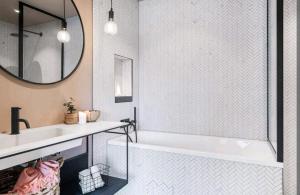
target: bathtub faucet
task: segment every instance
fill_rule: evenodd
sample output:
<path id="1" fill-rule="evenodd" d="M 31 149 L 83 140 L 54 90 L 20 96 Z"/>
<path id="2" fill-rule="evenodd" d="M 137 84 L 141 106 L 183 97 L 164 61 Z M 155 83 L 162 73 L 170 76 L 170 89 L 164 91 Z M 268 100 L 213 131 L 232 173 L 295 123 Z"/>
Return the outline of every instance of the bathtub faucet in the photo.
<path id="1" fill-rule="evenodd" d="M 130 118 L 123 119 L 119 122 L 124 122 L 129 123 L 129 127 L 132 127 L 135 133 L 135 141 L 137 144 L 137 129 L 136 125 L 137 127 L 136 112 L 136 107 L 134 107 L 134 119 L 132 120 L 130 120 Z M 130 142 L 131 141 L 132 143 L 132 140 L 129 135 Z"/>

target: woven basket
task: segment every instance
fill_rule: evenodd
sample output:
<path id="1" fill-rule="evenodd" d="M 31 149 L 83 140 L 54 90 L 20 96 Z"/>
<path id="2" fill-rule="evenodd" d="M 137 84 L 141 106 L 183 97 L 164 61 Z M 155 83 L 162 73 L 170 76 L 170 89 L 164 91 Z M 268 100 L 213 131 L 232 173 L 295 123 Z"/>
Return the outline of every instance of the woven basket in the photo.
<path id="1" fill-rule="evenodd" d="M 43 191 L 35 195 L 58 195 L 60 194 L 60 168 L 59 170 L 57 174 L 58 182 L 59 183 L 57 183 L 53 186 L 49 188 L 47 188 L 43 190 L 41 190 Z M 63 166 L 64 162 L 64 159 L 62 158 L 60 158 L 56 161 L 58 161 L 60 166 L 58 167 L 61 168 Z"/>

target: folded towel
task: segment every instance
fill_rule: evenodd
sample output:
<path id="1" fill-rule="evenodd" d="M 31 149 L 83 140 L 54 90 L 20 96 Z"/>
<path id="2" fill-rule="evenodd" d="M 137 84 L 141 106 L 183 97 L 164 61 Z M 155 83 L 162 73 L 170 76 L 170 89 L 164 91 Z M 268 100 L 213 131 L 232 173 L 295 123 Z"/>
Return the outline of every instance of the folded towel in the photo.
<path id="1" fill-rule="evenodd" d="M 93 180 L 90 181 L 92 182 L 86 183 L 79 182 L 79 184 L 81 188 L 83 194 L 85 194 L 91 192 L 95 190 L 95 186 Z"/>
<path id="2" fill-rule="evenodd" d="M 103 181 L 101 177 L 101 176 L 97 178 L 94 178 L 93 180 L 94 182 L 95 188 L 99 188 L 104 186 L 105 183 Z"/>
<path id="3" fill-rule="evenodd" d="M 80 172 L 79 173 L 79 178 L 82 184 L 87 184 L 93 182 L 93 181 L 90 169 L 86 169 Z"/>
<path id="4" fill-rule="evenodd" d="M 100 177 L 101 177 L 99 168 L 97 168 L 99 167 L 95 165 L 95 166 L 90 167 L 90 171 L 92 175 L 93 179 Z"/>
<path id="5" fill-rule="evenodd" d="M 105 185 L 104 184 L 104 183 L 101 176 L 100 171 L 97 165 L 91 167 L 90 168 L 92 175 L 95 186 L 95 188 L 99 188 Z"/>
<path id="6" fill-rule="evenodd" d="M 86 169 L 80 172 L 79 173 L 79 177 L 80 179 L 88 176 L 91 176 L 91 173 L 90 169 Z"/>

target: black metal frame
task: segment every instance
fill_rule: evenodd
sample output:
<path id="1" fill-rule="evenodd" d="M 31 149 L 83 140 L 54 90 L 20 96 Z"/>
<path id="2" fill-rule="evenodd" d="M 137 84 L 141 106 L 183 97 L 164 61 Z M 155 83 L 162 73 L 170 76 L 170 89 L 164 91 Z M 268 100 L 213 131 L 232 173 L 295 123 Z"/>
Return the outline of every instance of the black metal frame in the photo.
<path id="1" fill-rule="evenodd" d="M 284 104 L 283 99 L 284 101 L 283 90 L 284 86 L 283 75 L 283 38 L 284 40 L 283 33 L 283 0 L 277 0 L 277 161 L 279 162 L 283 162 L 283 146 L 284 148 L 283 142 L 284 120 L 284 109 L 283 111 Z"/>
<path id="2" fill-rule="evenodd" d="M 25 3 L 23 2 L 19 2 L 19 11 L 20 9 L 19 18 L 19 27 L 18 25 L 19 31 L 19 51 L 18 56 L 19 54 L 19 61 L 18 65 L 19 71 L 19 77 L 23 79 L 23 65 L 24 67 L 23 60 L 23 41 L 24 41 L 23 37 L 23 33 L 24 31 L 29 32 L 26 30 L 24 30 L 24 7 L 26 7 L 52 17 L 61 21 L 61 26 L 64 27 L 66 26 L 66 22 L 65 19 L 55 15 L 51 13 L 41 9 Z M 64 43 L 61 43 L 61 79 L 63 79 L 64 75 Z M 36 34 L 40 34 L 38 33 L 33 33 Z M 20 33 L 22 30 L 22 34 Z M 22 59 L 21 61 L 20 59 L 21 57 Z"/>
<path id="3" fill-rule="evenodd" d="M 283 130 L 284 132 L 283 125 L 284 120 L 283 115 L 284 117 L 283 108 L 283 103 L 284 98 L 283 93 L 283 86 L 284 88 L 283 81 L 283 0 L 277 0 L 277 95 L 276 93 L 277 99 L 277 135 L 277 146 L 276 150 L 270 139 L 269 124 L 269 41 L 267 38 L 267 49 L 268 47 L 267 56 L 267 139 L 272 148 L 277 156 L 277 161 L 279 162 L 283 162 Z M 267 36 L 269 36 L 269 0 L 267 0 Z"/>
<path id="4" fill-rule="evenodd" d="M 65 77 L 62 75 L 64 75 L 64 71 L 61 72 L 61 80 L 49 83 L 38 83 L 30 81 L 23 79 L 23 66 L 21 67 L 21 71 L 19 69 L 19 73 L 18 76 L 10 72 L 0 65 L 0 69 L 2 70 L 13 77 L 17 79 L 25 82 L 30 84 L 41 85 L 47 85 L 56 84 L 65 80 L 69 78 L 78 68 L 81 62 L 85 48 L 85 33 L 82 20 L 77 7 L 76 6 L 74 2 L 74 0 L 70 0 L 74 7 L 77 13 L 82 27 L 83 39 L 83 45 L 80 58 L 79 59 L 76 67 Z M 24 33 L 23 33 L 22 29 L 19 28 L 19 57 L 18 55 L 19 63 L 23 63 L 23 55 L 20 55 L 20 48 L 22 53 L 23 53 L 23 37 Z M 24 4 L 26 3 L 20 2 L 19 3 L 19 12 L 20 10 L 19 17 L 19 25 L 23 26 L 23 15 L 24 9 L 23 11 L 23 6 L 20 6 L 20 4 Z M 26 4 L 26 6 L 32 8 L 34 8 L 36 10 L 44 13 L 44 12 L 51 16 L 61 20 L 61 19 L 65 20 L 64 19 L 58 16 L 57 16 L 45 11 L 38 8 L 36 8 L 30 5 Z M 21 72 L 21 76 L 20 77 L 20 72 Z M 63 23 L 62 27 L 64 25 Z"/>
<path id="5" fill-rule="evenodd" d="M 23 36 L 24 30 L 23 32 L 24 13 L 24 8 L 21 1 L 20 3 L 19 1 L 19 27 L 18 32 L 19 30 L 18 49 L 18 77 L 19 79 L 23 79 Z M 3 67 L 1 66 L 0 66 L 1 68 Z M 23 28 L 20 28 L 21 27 Z"/>
<path id="6" fill-rule="evenodd" d="M 126 180 L 128 184 L 129 172 L 129 157 L 128 159 L 129 153 L 128 149 L 129 135 L 129 128 L 130 124 L 126 124 L 126 125 L 119 126 L 95 133 L 90 134 L 88 135 L 82 136 L 67 140 L 39 147 L 12 154 L 1 157 L 0 156 L 0 160 L 8 158 L 19 155 L 37 150 L 52 146 L 71 141 L 82 138 L 86 138 L 87 151 L 86 152 L 88 155 L 89 156 L 90 151 L 92 155 L 92 158 L 93 159 L 93 137 L 95 135 L 102 133 L 119 134 L 126 135 Z M 92 138 L 91 151 L 89 148 L 89 136 L 92 136 Z M 113 130 L 120 129 L 118 128 L 123 128 L 125 133 L 112 131 Z M 92 159 L 92 165 L 93 164 L 93 160 Z"/>
<path id="7" fill-rule="evenodd" d="M 117 54 L 114 54 L 114 59 L 115 57 L 115 56 L 122 57 L 120 58 L 125 58 L 131 61 L 131 86 L 132 92 L 131 96 L 115 96 L 115 103 L 120 103 L 133 102 L 133 76 L 134 60 L 131 58 Z M 114 82 L 115 80 L 115 75 L 114 77 Z"/>

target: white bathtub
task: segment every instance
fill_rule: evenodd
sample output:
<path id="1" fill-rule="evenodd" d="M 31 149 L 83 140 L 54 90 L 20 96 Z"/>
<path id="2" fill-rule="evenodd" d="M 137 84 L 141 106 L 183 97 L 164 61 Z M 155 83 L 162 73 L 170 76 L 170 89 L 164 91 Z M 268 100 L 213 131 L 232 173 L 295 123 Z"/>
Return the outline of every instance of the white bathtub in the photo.
<path id="1" fill-rule="evenodd" d="M 208 136 L 192 135 L 182 134 L 168 133 L 149 131 L 138 131 L 138 144 L 134 144 L 130 143 L 130 147 L 136 147 L 146 149 L 190 155 L 193 155 L 211 158 L 257 164 L 277 167 L 281 167 L 284 165 L 282 163 L 276 162 L 276 159 L 271 147 L 268 142 L 255 140 L 251 140 L 231 138 Z M 125 145 L 125 138 L 124 136 L 109 141 L 109 144 L 121 145 Z M 130 136 L 134 139 L 134 132 Z"/>
<path id="2" fill-rule="evenodd" d="M 206 194 L 226 194 L 230 195 L 239 194 L 260 194 L 273 195 L 282 194 L 282 170 L 283 164 L 276 161 L 272 150 L 268 143 L 262 141 L 206 136 L 165 133 L 149 131 L 138 131 L 138 143 L 129 143 L 129 185 L 117 194 L 120 195 L 154 195 L 172 195 L 177 194 L 183 195 L 187 194 L 191 195 Z M 112 166 L 112 176 L 124 176 L 125 174 L 125 157 L 125 136 L 111 139 L 108 143 L 108 163 Z M 134 139 L 134 133 L 130 136 Z"/>

